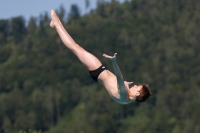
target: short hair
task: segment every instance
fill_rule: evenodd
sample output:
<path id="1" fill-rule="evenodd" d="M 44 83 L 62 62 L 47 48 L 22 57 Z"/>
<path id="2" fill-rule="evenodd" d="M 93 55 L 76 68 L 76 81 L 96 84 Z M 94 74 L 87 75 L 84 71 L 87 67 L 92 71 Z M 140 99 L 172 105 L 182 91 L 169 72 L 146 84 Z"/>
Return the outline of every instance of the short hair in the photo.
<path id="1" fill-rule="evenodd" d="M 136 96 L 136 101 L 139 102 L 143 102 L 147 100 L 152 94 L 148 85 L 142 85 L 142 88 L 139 90 L 140 94 L 139 96 Z"/>

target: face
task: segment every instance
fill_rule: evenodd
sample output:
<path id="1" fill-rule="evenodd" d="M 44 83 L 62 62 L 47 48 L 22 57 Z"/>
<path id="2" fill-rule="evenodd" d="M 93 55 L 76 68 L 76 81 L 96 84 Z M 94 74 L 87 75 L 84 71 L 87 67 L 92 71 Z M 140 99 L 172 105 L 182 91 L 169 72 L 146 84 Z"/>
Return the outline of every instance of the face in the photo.
<path id="1" fill-rule="evenodd" d="M 129 89 L 130 94 L 129 94 L 131 99 L 135 99 L 135 97 L 140 95 L 140 91 L 139 93 L 140 89 L 144 86 L 140 85 L 135 85 Z"/>

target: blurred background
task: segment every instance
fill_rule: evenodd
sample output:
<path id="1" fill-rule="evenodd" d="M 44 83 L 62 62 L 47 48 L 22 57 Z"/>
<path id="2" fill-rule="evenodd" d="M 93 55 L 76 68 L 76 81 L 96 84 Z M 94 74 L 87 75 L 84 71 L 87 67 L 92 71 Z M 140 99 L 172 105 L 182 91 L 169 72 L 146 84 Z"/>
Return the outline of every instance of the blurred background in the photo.
<path id="1" fill-rule="evenodd" d="M 0 133 L 122 133 L 199 133 L 200 131 L 200 64 L 200 57 L 199 53 L 200 47 L 200 0 L 119 0 L 121 1 L 113 0 L 86 0 L 50 1 L 44 0 L 41 2 L 17 0 L 19 1 L 1 1 L 0 4 L 0 116 Z M 136 84 L 148 84 L 154 94 L 144 103 L 139 103 L 135 102 L 127 105 L 121 105 L 112 100 L 104 87 L 92 80 L 88 73 L 88 71 L 72 53 L 64 46 L 55 30 L 49 27 L 50 20 L 49 11 L 55 9 L 58 15 L 66 29 L 76 42 L 108 65 L 110 71 L 113 71 L 110 61 L 102 57 L 103 52 L 111 55 L 116 52 L 118 53 L 117 61 L 120 68 L 126 81 L 132 81 Z"/>

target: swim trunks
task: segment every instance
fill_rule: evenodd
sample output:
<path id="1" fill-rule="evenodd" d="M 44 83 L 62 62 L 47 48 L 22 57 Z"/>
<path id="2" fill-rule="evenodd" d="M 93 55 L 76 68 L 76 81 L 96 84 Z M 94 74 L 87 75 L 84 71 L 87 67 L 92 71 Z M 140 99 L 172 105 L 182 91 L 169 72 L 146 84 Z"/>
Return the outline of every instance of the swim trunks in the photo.
<path id="1" fill-rule="evenodd" d="M 94 81 L 99 82 L 97 80 L 99 75 L 101 75 L 99 74 L 105 70 L 108 70 L 107 66 L 105 66 L 107 65 L 103 63 L 100 67 L 95 70 L 89 71 L 90 76 L 94 79 L 92 80 L 96 80 Z"/>

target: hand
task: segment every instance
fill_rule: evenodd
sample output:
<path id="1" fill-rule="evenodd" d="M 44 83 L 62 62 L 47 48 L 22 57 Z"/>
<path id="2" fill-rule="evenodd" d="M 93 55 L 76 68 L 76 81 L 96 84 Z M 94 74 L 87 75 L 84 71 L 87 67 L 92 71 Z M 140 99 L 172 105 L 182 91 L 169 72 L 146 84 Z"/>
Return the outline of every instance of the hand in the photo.
<path id="1" fill-rule="evenodd" d="M 133 83 L 134 82 L 130 82 L 124 81 L 124 83 L 125 87 L 129 89 L 129 85 Z"/>
<path id="2" fill-rule="evenodd" d="M 106 58 L 112 59 L 116 58 L 117 53 L 115 53 L 114 56 L 110 56 L 106 54 L 104 54 L 102 55 Z"/>

